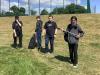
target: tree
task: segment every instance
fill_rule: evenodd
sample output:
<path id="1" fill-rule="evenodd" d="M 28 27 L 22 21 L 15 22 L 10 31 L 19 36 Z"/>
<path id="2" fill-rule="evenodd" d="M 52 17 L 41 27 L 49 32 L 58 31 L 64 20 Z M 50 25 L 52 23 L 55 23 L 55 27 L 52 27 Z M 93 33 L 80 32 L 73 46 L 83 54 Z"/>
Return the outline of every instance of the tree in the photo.
<path id="1" fill-rule="evenodd" d="M 54 8 L 53 12 L 51 13 L 54 14 L 73 14 L 82 13 L 86 13 L 87 11 L 83 6 L 72 4 L 69 5 L 65 7 L 67 8 L 59 7 L 61 8 Z"/>
<path id="2" fill-rule="evenodd" d="M 53 14 L 65 14 L 65 10 L 62 6 L 61 8 L 55 8 L 52 13 Z"/>
<path id="3" fill-rule="evenodd" d="M 22 7 L 18 8 L 17 6 L 13 6 L 9 9 L 14 13 L 14 15 L 24 16 L 26 11 L 25 8 Z"/>
<path id="4" fill-rule="evenodd" d="M 86 13 L 87 10 L 82 6 L 73 4 L 69 4 L 71 5 L 66 6 L 65 11 L 66 15 L 68 12 L 68 14 L 72 14 L 81 13 Z"/>
<path id="5" fill-rule="evenodd" d="M 51 13 L 52 14 L 58 14 L 58 8 L 56 6 L 56 9 L 55 7 Z"/>
<path id="6" fill-rule="evenodd" d="M 19 15 L 19 8 L 17 6 L 13 6 L 10 8 L 11 12 L 12 10 L 15 15 Z"/>
<path id="7" fill-rule="evenodd" d="M 48 15 L 49 14 L 47 10 L 43 9 L 41 12 L 41 15 Z"/>
<path id="8" fill-rule="evenodd" d="M 14 16 L 14 13 L 12 12 L 7 12 L 6 11 L 5 16 Z"/>
<path id="9" fill-rule="evenodd" d="M 37 12 L 33 10 L 31 10 L 31 15 L 36 15 Z"/>
<path id="10" fill-rule="evenodd" d="M 19 13 L 20 11 L 20 15 L 25 15 L 25 10 L 26 12 L 25 8 L 21 7 L 20 6 Z"/>

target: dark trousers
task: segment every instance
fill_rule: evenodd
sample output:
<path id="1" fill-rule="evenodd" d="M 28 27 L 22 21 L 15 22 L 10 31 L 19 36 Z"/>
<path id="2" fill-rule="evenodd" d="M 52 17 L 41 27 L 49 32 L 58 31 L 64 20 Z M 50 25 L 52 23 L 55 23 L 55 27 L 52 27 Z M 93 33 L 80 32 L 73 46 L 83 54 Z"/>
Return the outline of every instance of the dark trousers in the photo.
<path id="1" fill-rule="evenodd" d="M 54 49 L 54 37 L 49 37 L 51 36 L 46 35 L 45 42 L 45 48 L 47 52 L 53 53 Z M 48 47 L 49 41 L 50 43 L 50 50 Z"/>
<path id="2" fill-rule="evenodd" d="M 69 48 L 70 57 L 71 61 L 73 64 L 74 65 L 78 64 L 78 53 L 77 52 L 78 48 L 78 44 L 68 44 Z"/>
<path id="3" fill-rule="evenodd" d="M 41 36 L 41 32 L 36 32 L 37 44 L 39 50 L 41 47 L 41 41 L 42 43 Z"/>
<path id="4" fill-rule="evenodd" d="M 22 47 L 22 36 L 14 37 L 13 35 L 14 43 L 15 48 L 17 45 L 17 39 L 19 39 L 19 43 L 18 46 L 21 47 Z"/>

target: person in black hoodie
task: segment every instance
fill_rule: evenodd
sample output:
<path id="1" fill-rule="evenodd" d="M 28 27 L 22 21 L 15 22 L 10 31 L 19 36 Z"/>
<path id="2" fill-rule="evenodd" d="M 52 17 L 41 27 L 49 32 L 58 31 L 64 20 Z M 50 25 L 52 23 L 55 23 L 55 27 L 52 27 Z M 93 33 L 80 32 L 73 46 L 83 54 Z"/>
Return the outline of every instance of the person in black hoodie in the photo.
<path id="1" fill-rule="evenodd" d="M 73 67 L 77 68 L 78 60 L 78 52 L 77 54 L 78 46 L 79 38 L 82 37 L 83 37 L 84 33 L 80 26 L 77 24 L 77 17 L 76 16 L 72 16 L 71 18 L 71 22 L 68 26 L 66 30 L 66 31 L 70 33 L 66 33 L 68 34 L 68 43 L 70 56 L 71 63 L 73 64 Z"/>
<path id="2" fill-rule="evenodd" d="M 37 19 L 35 33 L 36 31 L 36 37 L 37 43 L 38 51 L 41 50 L 42 46 L 41 48 L 41 39 L 42 27 L 43 22 L 42 21 L 39 15 L 38 17 L 37 15 L 36 19 Z"/>
<path id="3" fill-rule="evenodd" d="M 56 37 L 57 29 L 57 25 L 55 21 L 54 23 L 53 16 L 51 15 L 47 18 L 50 20 L 46 22 L 44 26 L 44 31 L 46 32 L 45 39 L 45 48 L 46 52 L 53 53 L 54 51 L 54 38 Z M 48 45 L 50 41 L 50 49 L 49 51 Z"/>
<path id="4" fill-rule="evenodd" d="M 12 45 L 16 48 L 18 46 L 19 47 L 21 48 L 22 46 L 22 36 L 23 38 L 22 28 L 23 24 L 22 21 L 19 20 L 19 16 L 15 16 L 15 20 L 12 25 L 13 33 L 14 44 Z M 19 39 L 19 44 L 17 46 L 17 39 L 18 37 Z"/>

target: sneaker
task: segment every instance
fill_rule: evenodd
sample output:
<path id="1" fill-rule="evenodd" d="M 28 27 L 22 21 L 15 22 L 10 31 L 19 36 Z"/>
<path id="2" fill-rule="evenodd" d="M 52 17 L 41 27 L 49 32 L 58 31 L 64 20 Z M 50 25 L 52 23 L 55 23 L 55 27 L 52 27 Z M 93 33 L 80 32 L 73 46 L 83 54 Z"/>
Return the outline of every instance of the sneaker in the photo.
<path id="1" fill-rule="evenodd" d="M 78 65 L 73 65 L 73 68 L 78 68 Z"/>
<path id="2" fill-rule="evenodd" d="M 39 53 L 40 52 L 40 48 L 38 48 Z"/>
<path id="3" fill-rule="evenodd" d="M 47 51 L 47 55 L 50 55 L 52 53 L 48 52 Z"/>

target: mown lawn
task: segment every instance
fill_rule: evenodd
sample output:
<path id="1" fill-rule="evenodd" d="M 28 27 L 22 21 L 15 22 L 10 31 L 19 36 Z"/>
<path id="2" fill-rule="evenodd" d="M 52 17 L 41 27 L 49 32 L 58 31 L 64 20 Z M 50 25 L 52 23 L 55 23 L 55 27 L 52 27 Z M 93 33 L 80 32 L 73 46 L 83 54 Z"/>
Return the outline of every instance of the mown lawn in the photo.
<path id="1" fill-rule="evenodd" d="M 34 32 L 35 24 L 36 21 L 34 16 L 26 17 L 21 17 L 21 19 L 24 23 L 23 32 L 24 32 L 23 43 L 23 48 L 21 49 L 15 49 L 11 47 L 12 42 L 12 33 L 11 24 L 14 19 L 13 17 L 0 17 L 0 75 L 100 75 L 100 32 L 100 15 L 98 14 L 77 14 L 76 16 L 78 17 L 79 21 L 79 23 L 84 31 L 85 31 L 85 35 L 80 41 L 78 53 L 79 53 L 79 64 L 77 69 L 73 68 L 70 64 L 68 60 L 69 58 L 69 53 L 67 44 L 63 39 L 63 33 L 60 31 L 58 31 L 57 36 L 55 40 L 55 50 L 53 55 L 51 56 L 50 54 L 50 56 L 44 53 L 38 52 L 37 49 L 30 50 L 28 49 L 27 48 L 30 38 Z M 55 20 L 57 23 L 59 27 L 67 28 L 66 27 L 66 26 L 69 22 L 69 20 L 72 15 L 55 15 Z M 47 16 L 42 16 L 42 18 L 44 22 L 47 21 Z M 44 36 L 42 42 L 44 48 Z"/>

